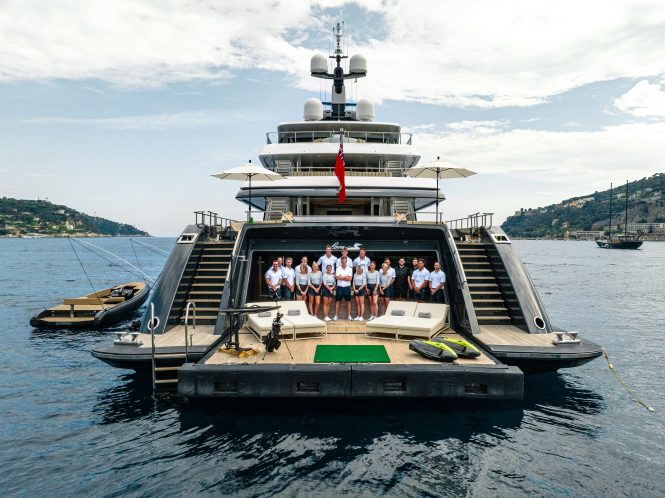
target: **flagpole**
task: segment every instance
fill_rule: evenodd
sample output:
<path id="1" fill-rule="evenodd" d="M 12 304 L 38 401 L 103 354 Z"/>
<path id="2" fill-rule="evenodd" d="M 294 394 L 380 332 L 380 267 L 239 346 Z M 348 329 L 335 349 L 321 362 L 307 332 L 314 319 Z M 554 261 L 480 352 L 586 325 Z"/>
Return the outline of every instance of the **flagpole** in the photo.
<path id="1" fill-rule="evenodd" d="M 248 221 L 251 225 L 252 221 L 252 191 L 251 186 L 252 174 L 248 174 L 249 184 L 249 219 Z"/>
<path id="2" fill-rule="evenodd" d="M 438 214 L 439 206 L 439 171 L 437 168 L 437 173 L 436 192 L 436 224 L 440 223 L 439 222 Z"/>

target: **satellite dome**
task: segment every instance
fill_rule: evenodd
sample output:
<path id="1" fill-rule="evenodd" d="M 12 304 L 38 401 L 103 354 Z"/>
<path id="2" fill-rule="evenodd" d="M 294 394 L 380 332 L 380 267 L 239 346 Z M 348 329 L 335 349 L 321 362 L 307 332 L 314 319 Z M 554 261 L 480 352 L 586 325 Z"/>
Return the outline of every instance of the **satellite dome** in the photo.
<path id="1" fill-rule="evenodd" d="M 367 72 L 367 60 L 363 55 L 357 54 L 351 57 L 349 66 L 351 74 L 361 75 L 365 75 Z"/>
<path id="2" fill-rule="evenodd" d="M 319 54 L 315 54 L 311 59 L 311 74 L 323 74 L 327 73 L 328 67 L 327 59 L 323 55 Z"/>
<path id="3" fill-rule="evenodd" d="M 305 101 L 304 108 L 304 121 L 318 121 L 323 119 L 323 106 L 320 100 L 314 98 L 310 98 Z"/>
<path id="4" fill-rule="evenodd" d="M 362 98 L 363 99 L 359 99 L 356 105 L 356 118 L 361 121 L 374 121 L 374 105 L 370 100 Z"/>

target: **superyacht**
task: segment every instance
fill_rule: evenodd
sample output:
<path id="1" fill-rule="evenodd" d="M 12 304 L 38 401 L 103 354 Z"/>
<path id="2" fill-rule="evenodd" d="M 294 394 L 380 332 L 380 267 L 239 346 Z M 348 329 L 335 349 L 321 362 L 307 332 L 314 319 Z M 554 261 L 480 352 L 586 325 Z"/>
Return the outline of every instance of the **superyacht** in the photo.
<path id="1" fill-rule="evenodd" d="M 507 235 L 493 221 L 491 213 L 475 214 L 463 219 L 443 221 L 438 211 L 438 202 L 444 199 L 436 181 L 412 177 L 409 172 L 421 162 L 411 134 L 402 132 L 400 125 L 375 120 L 373 103 L 365 99 L 349 103 L 344 82 L 367 75 L 367 60 L 359 54 L 348 58 L 343 49 L 341 26 L 336 24 L 334 49 L 328 57 L 316 54 L 311 60 L 311 76 L 333 81 L 329 102 L 307 99 L 302 120 L 283 122 L 266 135 L 266 142 L 259 155 L 262 170 L 270 172 L 267 178 L 249 176 L 235 197 L 250 208 L 245 220 L 230 220 L 211 211 L 199 211 L 179 237 L 156 284 L 146 312 L 137 330 L 120 333 L 114 342 L 96 347 L 91 354 L 110 365 L 152 373 L 153 387 L 190 398 L 271 397 L 375 398 L 380 397 L 438 397 L 492 399 L 522 399 L 525 375 L 581 365 L 603 354 L 600 346 L 553 326 L 531 279 Z M 392 300 L 381 317 L 371 320 L 371 306 L 365 305 L 363 320 L 350 320 L 347 314 L 326 322 L 322 305 L 313 317 L 301 301 L 271 301 L 263 278 L 277 256 L 294 257 L 296 267 L 303 255 L 316 262 L 328 244 L 336 256 L 344 246 L 353 259 L 362 246 L 374 261 L 422 258 L 429 269 L 438 261 L 446 273 L 445 304 Z M 408 347 L 413 340 L 466 341 L 477 348 L 479 355 L 442 363 L 423 356 Z M 426 211 L 437 213 L 433 220 L 421 219 Z M 335 171 L 343 150 L 343 172 Z M 352 299 L 352 317 L 360 314 Z"/>

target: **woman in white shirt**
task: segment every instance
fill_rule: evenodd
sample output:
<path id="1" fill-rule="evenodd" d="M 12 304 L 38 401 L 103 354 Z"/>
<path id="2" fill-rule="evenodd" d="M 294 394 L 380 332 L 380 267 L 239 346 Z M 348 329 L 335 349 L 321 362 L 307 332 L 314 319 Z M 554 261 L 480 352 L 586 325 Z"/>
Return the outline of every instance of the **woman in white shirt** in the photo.
<path id="1" fill-rule="evenodd" d="M 323 275 L 323 279 L 322 280 L 323 284 L 322 291 L 324 303 L 324 312 L 325 314 L 324 321 L 330 321 L 329 314 L 332 297 L 336 287 L 336 281 L 335 276 L 332 271 L 332 265 L 326 266 L 326 271 Z"/>
<path id="2" fill-rule="evenodd" d="M 311 315 L 317 316 L 319 311 L 323 281 L 323 275 L 319 268 L 319 264 L 313 261 L 312 270 L 309 276 L 308 288 L 309 302 L 309 310 Z"/>
<path id="3" fill-rule="evenodd" d="M 384 315 L 388 306 L 393 294 L 392 291 L 392 285 L 394 278 L 387 263 L 383 263 L 381 269 L 379 276 L 379 295 L 381 299 L 382 306 Z"/>
<path id="4" fill-rule="evenodd" d="M 376 269 L 376 263 L 372 261 L 369 266 L 366 276 L 367 282 L 367 294 L 369 298 L 370 314 L 369 320 L 373 320 L 378 314 L 378 293 L 379 273 Z"/>
<path id="5" fill-rule="evenodd" d="M 364 301 L 367 284 L 367 278 L 363 270 L 363 266 L 361 265 L 356 267 L 356 272 L 353 277 L 352 286 L 355 297 L 358 316 L 353 320 L 364 321 Z"/>
<path id="6" fill-rule="evenodd" d="M 301 301 L 307 301 L 307 293 L 309 281 L 309 268 L 306 263 L 302 263 L 299 267 L 298 275 L 297 273 L 296 278 L 296 300 Z"/>

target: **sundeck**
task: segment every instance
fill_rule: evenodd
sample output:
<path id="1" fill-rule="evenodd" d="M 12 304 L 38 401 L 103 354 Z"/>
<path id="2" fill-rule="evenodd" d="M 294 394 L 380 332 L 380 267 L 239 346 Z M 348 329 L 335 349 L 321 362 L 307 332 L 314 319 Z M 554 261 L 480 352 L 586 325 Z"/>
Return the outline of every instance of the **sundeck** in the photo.
<path id="1" fill-rule="evenodd" d="M 460 220 L 420 219 L 424 212 L 445 198 L 434 180 L 409 178 L 407 172 L 421 161 L 412 136 L 404 134 L 398 124 L 375 122 L 373 104 L 362 99 L 355 104 L 346 103 L 344 79 L 363 77 L 368 65 L 361 55 L 350 58 L 347 73 L 342 67 L 341 33 L 337 25 L 332 72 L 323 56 L 312 57 L 312 76 L 334 80 L 330 103 L 311 99 L 305 103 L 304 120 L 279 124 L 276 132 L 269 132 L 259 159 L 264 167 L 283 176 L 275 181 L 255 181 L 241 186 L 236 199 L 263 212 L 262 219 L 230 220 L 210 211 L 196 213 L 195 223 L 184 229 L 167 261 L 138 332 L 120 337 L 112 344 L 94 349 L 93 355 L 115 366 L 152 370 L 154 385 L 188 397 L 457 397 L 489 399 L 520 399 L 523 395 L 523 375 L 579 365 L 600 355 L 603 348 L 553 326 L 524 266 L 505 233 L 493 224 L 491 213 L 476 214 Z M 345 245 L 353 258 L 361 245 L 374 261 L 422 258 L 429 270 L 437 260 L 446 273 L 446 304 L 420 312 L 416 302 L 393 301 L 378 321 L 352 321 L 342 312 L 336 321 L 324 321 L 322 305 L 316 318 L 309 315 L 302 302 L 278 302 L 282 313 L 281 349 L 266 352 L 265 340 L 277 313 L 275 308 L 262 318 L 246 311 L 253 303 L 267 310 L 272 304 L 263 279 L 266 271 L 277 256 L 317 260 L 329 243 L 337 253 Z M 425 358 L 408 348 L 410 339 L 463 338 L 480 348 L 480 357 L 444 363 Z M 378 346 L 383 358 L 351 361 L 343 356 L 327 361 L 319 353 L 333 346 L 344 352 L 346 346 Z M 344 149 L 347 200 L 338 203 L 339 182 L 333 169 L 341 141 Z M 353 302 L 351 316 L 358 313 Z M 367 304 L 364 319 L 370 317 Z"/>

